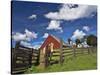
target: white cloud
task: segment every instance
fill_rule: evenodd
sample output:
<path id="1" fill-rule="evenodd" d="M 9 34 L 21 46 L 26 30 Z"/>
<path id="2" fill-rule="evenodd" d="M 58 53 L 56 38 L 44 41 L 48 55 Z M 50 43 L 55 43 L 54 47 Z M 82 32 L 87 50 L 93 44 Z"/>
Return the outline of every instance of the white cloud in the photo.
<path id="1" fill-rule="evenodd" d="M 33 48 L 33 46 L 31 45 L 32 44 L 25 41 L 21 41 L 20 44 L 26 47 Z"/>
<path id="2" fill-rule="evenodd" d="M 97 7 L 96 6 L 84 5 L 77 5 L 77 6 L 73 4 L 64 4 L 59 10 L 58 12 L 50 12 L 44 16 L 50 19 L 61 20 L 73 20 L 86 17 L 89 17 L 93 15 L 94 14 L 92 13 L 97 11 Z"/>
<path id="3" fill-rule="evenodd" d="M 83 26 L 83 30 L 88 31 L 90 30 L 89 26 Z"/>
<path id="4" fill-rule="evenodd" d="M 23 33 L 16 32 L 16 33 L 12 35 L 12 39 L 16 41 L 30 41 L 32 39 L 37 38 L 37 33 L 29 31 L 28 29 L 25 29 L 25 33 L 21 34 Z"/>
<path id="5" fill-rule="evenodd" d="M 48 33 L 44 33 L 43 38 L 46 38 L 50 35 Z"/>
<path id="6" fill-rule="evenodd" d="M 47 28 L 47 30 L 53 30 L 51 29 L 56 30 L 60 30 L 60 32 L 63 32 L 62 27 L 60 27 L 60 21 L 55 20 L 51 20 Z"/>
<path id="7" fill-rule="evenodd" d="M 33 47 L 34 49 L 38 49 L 42 46 L 40 45 L 34 45 Z"/>
<path id="8" fill-rule="evenodd" d="M 87 34 L 82 31 L 78 29 L 76 30 L 75 29 L 75 33 L 74 31 L 72 38 L 71 36 L 71 39 L 81 39 Z"/>
<path id="9" fill-rule="evenodd" d="M 36 45 L 32 45 L 32 44 L 26 41 L 21 40 L 20 43 L 21 45 L 29 48 L 39 49 L 41 46 L 43 42 L 37 42 L 37 44 Z M 35 43 L 36 43 L 36 42 L 35 41 Z"/>
<path id="10" fill-rule="evenodd" d="M 21 33 L 18 33 L 18 32 L 14 34 L 13 33 L 12 38 L 16 41 L 26 40 L 26 35 Z"/>
<path id="11" fill-rule="evenodd" d="M 25 29 L 26 36 L 32 38 L 37 38 L 37 33 L 29 31 L 28 29 Z"/>
<path id="12" fill-rule="evenodd" d="M 33 14 L 27 18 L 31 19 L 36 19 L 37 15 Z"/>

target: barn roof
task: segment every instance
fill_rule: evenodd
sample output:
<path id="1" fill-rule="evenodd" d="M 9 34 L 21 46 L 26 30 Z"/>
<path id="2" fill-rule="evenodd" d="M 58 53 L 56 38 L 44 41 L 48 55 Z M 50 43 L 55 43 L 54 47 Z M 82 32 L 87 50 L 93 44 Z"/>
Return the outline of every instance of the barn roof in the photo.
<path id="1" fill-rule="evenodd" d="M 60 43 L 61 43 L 61 39 L 60 39 L 57 37 L 53 35 L 49 35 L 51 36 L 55 39 Z M 63 41 L 62 40 L 63 45 L 65 45 L 67 44 Z"/>
<path id="2" fill-rule="evenodd" d="M 50 37 L 51 37 L 56 40 L 59 44 L 61 44 L 61 39 L 60 39 L 57 37 L 53 35 L 49 35 L 41 46 L 40 48 L 44 48 L 43 47 L 45 43 L 48 39 Z M 62 42 L 64 44 L 62 45 L 67 46 L 65 42 L 63 40 Z"/>
<path id="3" fill-rule="evenodd" d="M 60 43 L 60 39 L 54 36 L 55 35 L 49 35 L 51 36 Z"/>

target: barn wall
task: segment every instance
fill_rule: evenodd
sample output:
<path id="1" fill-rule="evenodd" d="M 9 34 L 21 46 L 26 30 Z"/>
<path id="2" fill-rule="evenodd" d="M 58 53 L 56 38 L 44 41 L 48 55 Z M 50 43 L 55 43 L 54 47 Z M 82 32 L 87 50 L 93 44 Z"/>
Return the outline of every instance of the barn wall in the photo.
<path id="1" fill-rule="evenodd" d="M 51 36 L 47 36 L 49 37 L 45 40 L 40 49 L 42 49 L 49 44 L 52 43 L 54 44 L 54 49 L 56 49 L 60 48 L 60 42 L 59 42 Z"/>

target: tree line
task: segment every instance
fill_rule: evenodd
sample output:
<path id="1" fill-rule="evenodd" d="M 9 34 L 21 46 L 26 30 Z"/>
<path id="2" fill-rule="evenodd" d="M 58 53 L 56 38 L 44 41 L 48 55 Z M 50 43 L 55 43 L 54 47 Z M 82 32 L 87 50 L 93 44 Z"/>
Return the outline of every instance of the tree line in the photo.
<path id="1" fill-rule="evenodd" d="M 83 43 L 84 41 L 88 44 L 87 45 L 95 47 L 93 46 L 97 46 L 97 36 L 96 36 L 92 34 L 91 35 L 85 36 L 81 39 L 77 39 L 75 40 L 76 46 L 79 44 Z M 72 41 L 69 37 L 67 41 L 68 41 L 68 43 L 69 45 L 71 41 Z"/>

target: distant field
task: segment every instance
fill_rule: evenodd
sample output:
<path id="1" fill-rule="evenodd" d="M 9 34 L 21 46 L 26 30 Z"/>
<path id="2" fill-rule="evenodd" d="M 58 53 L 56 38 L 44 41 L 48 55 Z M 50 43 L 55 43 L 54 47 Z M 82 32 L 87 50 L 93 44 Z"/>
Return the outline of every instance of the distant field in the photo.
<path id="1" fill-rule="evenodd" d="M 33 66 L 26 71 L 25 73 L 41 73 L 45 72 L 43 73 L 50 72 L 55 72 L 68 71 L 73 71 L 86 70 L 90 70 L 97 69 L 97 54 L 95 53 L 93 54 L 87 54 L 79 55 L 76 57 L 75 58 L 71 57 L 72 58 L 65 57 L 65 60 L 63 64 L 64 65 L 56 64 L 51 65 L 45 69 L 42 68 L 37 66 L 38 67 Z"/>

